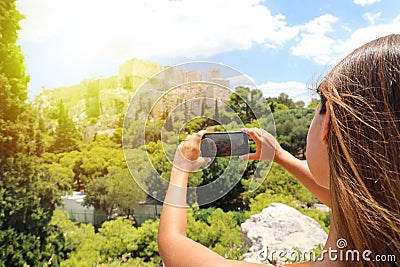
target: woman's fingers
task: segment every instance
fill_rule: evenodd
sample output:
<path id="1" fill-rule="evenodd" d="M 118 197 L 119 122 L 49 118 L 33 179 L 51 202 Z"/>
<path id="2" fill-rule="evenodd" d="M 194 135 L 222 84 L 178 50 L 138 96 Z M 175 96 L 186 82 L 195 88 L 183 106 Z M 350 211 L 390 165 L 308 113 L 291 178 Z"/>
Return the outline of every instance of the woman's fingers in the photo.
<path id="1" fill-rule="evenodd" d="M 261 129 L 257 128 L 245 128 L 241 130 L 243 131 L 242 132 L 246 133 L 250 138 L 251 139 L 256 142 L 258 141 L 261 142 L 262 140 L 262 136 Z"/>
<path id="2" fill-rule="evenodd" d="M 187 136 L 185 140 L 180 143 L 175 154 L 173 165 L 179 169 L 187 172 L 191 172 L 195 170 L 206 163 L 211 161 L 211 159 L 207 158 L 200 157 L 200 143 L 203 136 L 207 131 L 203 130 L 188 136 Z"/>
<path id="3" fill-rule="evenodd" d="M 244 128 L 240 130 L 245 133 L 253 139 L 254 136 L 255 138 L 255 134 L 253 129 L 251 128 Z"/>
<path id="4" fill-rule="evenodd" d="M 271 134 L 260 128 L 246 128 L 241 131 L 245 133 L 255 142 L 256 148 L 256 152 L 241 156 L 240 158 L 244 159 L 253 160 L 263 160 L 272 161 L 274 157 L 275 149 L 277 145 L 275 138 Z"/>
<path id="5" fill-rule="evenodd" d="M 240 159 L 247 160 L 258 160 L 259 158 L 259 154 L 257 153 L 250 153 L 248 154 L 247 154 L 239 156 Z"/>
<path id="6" fill-rule="evenodd" d="M 206 132 L 206 130 L 202 130 L 198 132 L 193 134 L 192 137 L 195 141 L 196 139 L 196 142 L 200 143 L 203 136 Z"/>

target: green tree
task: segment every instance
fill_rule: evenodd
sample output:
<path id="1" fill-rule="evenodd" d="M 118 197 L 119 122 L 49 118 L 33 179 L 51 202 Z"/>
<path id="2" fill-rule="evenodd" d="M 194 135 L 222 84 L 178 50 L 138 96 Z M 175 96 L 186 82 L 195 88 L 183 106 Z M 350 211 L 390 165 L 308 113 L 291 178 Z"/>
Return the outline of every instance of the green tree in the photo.
<path id="1" fill-rule="evenodd" d="M 304 108 L 305 106 L 305 102 L 301 100 L 300 100 L 296 102 L 295 103 L 296 108 Z"/>
<path id="2" fill-rule="evenodd" d="M 82 138 L 75 125 L 71 118 L 70 118 L 62 100 L 60 100 L 59 107 L 58 125 L 56 131 L 55 142 L 53 146 L 53 152 L 57 153 L 68 152 L 74 150 L 78 148 L 77 142 L 81 140 Z"/>
<path id="3" fill-rule="evenodd" d="M 246 87 L 242 87 L 240 86 L 236 88 L 235 87 L 235 92 L 231 94 L 230 99 L 228 103 L 228 106 L 234 111 L 235 111 L 243 123 L 250 123 L 251 121 L 254 117 L 249 106 L 249 103 L 252 99 L 250 89 Z"/>
<path id="4" fill-rule="evenodd" d="M 56 263 L 65 256 L 63 253 L 64 238 L 58 228 L 50 225 L 49 223 L 56 205 L 61 204 L 58 186 L 51 175 L 43 169 L 37 168 L 38 163 L 33 157 L 20 156 L 8 159 L 8 165 L 2 164 L 0 171 L 0 204 L 0 243 L 0 266 L 20 266 L 27 264 L 34 266 L 42 265 L 50 261 Z"/>
<path id="5" fill-rule="evenodd" d="M 304 103 L 303 101 L 298 101 L 295 103 L 287 94 L 282 92 L 283 93 L 280 93 L 278 97 L 267 97 L 266 100 L 267 100 L 271 110 L 273 113 L 285 110 L 296 108 L 303 108 L 305 104 Z"/>
<path id="6" fill-rule="evenodd" d="M 269 192 L 269 195 L 290 196 L 294 200 L 296 200 L 301 203 L 311 205 L 317 202 L 317 199 L 299 182 L 288 172 L 283 168 L 277 164 L 273 163 L 271 168 L 267 176 L 261 185 L 256 190 L 251 192 L 247 190 L 251 181 L 243 179 L 242 183 L 245 190 L 242 196 L 244 201 L 247 207 L 258 195 L 262 193 Z"/>
<path id="7" fill-rule="evenodd" d="M 114 208 L 121 214 L 128 216 L 133 215 L 133 212 L 139 203 L 141 201 L 145 200 L 146 195 L 137 184 L 132 177 L 128 169 L 126 168 L 122 169 L 118 168 L 114 168 L 109 174 L 106 178 L 105 185 L 105 195 L 100 197 L 105 197 L 107 202 L 110 202 L 109 206 Z M 94 197 L 92 198 L 99 197 L 100 192 L 93 192 L 88 190 L 87 194 L 89 198 Z"/>
<path id="8" fill-rule="evenodd" d="M 99 91 L 104 88 L 102 88 L 100 83 L 101 79 L 96 79 L 92 80 L 85 80 L 85 88 L 84 92 L 85 106 L 86 114 L 87 114 L 89 118 L 98 118 L 100 114 Z"/>
<path id="9" fill-rule="evenodd" d="M 242 234 L 232 212 L 224 212 L 220 209 L 213 209 L 201 220 L 195 218 L 202 212 L 197 207 L 188 212 L 188 219 L 187 236 L 216 252 L 222 256 L 229 259 L 240 259 L 243 251 L 240 249 L 243 243 Z"/>
<path id="10" fill-rule="evenodd" d="M 201 130 L 206 128 L 207 126 L 212 125 L 216 123 L 216 121 L 209 119 L 205 117 L 197 117 L 193 119 L 192 119 L 185 124 L 183 128 L 183 131 L 189 133 L 187 134 L 192 134 L 197 132 Z M 182 141 L 184 139 L 183 137 Z"/>
<path id="11" fill-rule="evenodd" d="M 145 137 L 146 143 L 153 141 L 153 142 L 157 142 L 157 140 L 161 140 L 161 134 L 162 126 L 163 126 L 161 122 L 148 122 L 146 123 L 145 132 Z"/>
<path id="12" fill-rule="evenodd" d="M 96 209 L 104 211 L 109 215 L 116 209 L 120 212 L 126 215 L 131 215 L 137 203 L 145 198 L 144 194 L 140 188 L 135 182 L 128 171 L 120 145 L 116 144 L 106 135 L 98 135 L 94 141 L 89 145 L 85 147 L 81 147 L 81 152 L 74 151 L 67 154 L 59 161 L 62 165 L 74 170 L 75 176 L 75 181 L 82 181 L 87 194 L 85 201 L 85 205 L 93 205 Z"/>
<path id="13" fill-rule="evenodd" d="M 42 167 L 48 172 L 50 179 L 51 177 L 51 182 L 57 185 L 57 188 L 63 192 L 71 191 L 72 189 L 74 174 L 72 170 L 63 166 L 58 163 L 52 162 L 54 163 L 48 164 L 42 164 Z"/>
<path id="14" fill-rule="evenodd" d="M 157 241 L 158 232 L 159 220 L 154 221 L 148 220 L 141 225 L 138 229 L 134 244 L 136 244 L 137 248 L 132 254 L 133 257 L 141 259 L 146 262 L 159 263 L 161 259 L 159 255 Z"/>
<path id="15" fill-rule="evenodd" d="M 68 258 L 59 265 L 64 266 L 94 266 L 101 262 L 101 255 L 100 251 L 104 242 L 107 241 L 100 235 L 95 233 L 94 225 L 88 224 L 82 224 L 79 226 L 69 220 L 68 215 L 60 211 L 56 211 L 52 219 L 51 224 L 60 228 L 65 236 L 65 247 L 68 254 Z"/>
<path id="16" fill-rule="evenodd" d="M 59 163 L 64 167 L 66 167 L 72 170 L 74 174 L 73 188 L 76 190 L 84 190 L 86 185 L 96 178 L 106 176 L 110 170 L 116 167 L 122 167 L 126 166 L 122 150 L 121 149 L 121 144 L 117 144 L 113 142 L 113 138 L 106 135 L 97 135 L 95 139 L 90 144 L 81 143 L 79 147 L 79 151 L 75 150 L 68 153 L 59 154 Z"/>
<path id="17" fill-rule="evenodd" d="M 280 103 L 279 103 L 275 100 L 268 100 L 268 104 L 271 110 L 271 112 L 276 113 L 282 111 L 287 110 L 290 108 L 285 105 Z"/>
<path id="18" fill-rule="evenodd" d="M 278 138 L 277 138 L 281 146 L 295 156 L 301 159 L 305 159 L 306 140 L 307 138 L 308 129 L 311 123 L 315 110 L 311 109 L 293 109 L 285 111 L 274 114 L 275 125 Z"/>
<path id="19" fill-rule="evenodd" d="M 126 127 L 123 129 L 124 139 L 124 147 L 127 148 L 138 148 L 143 145 L 144 145 L 145 139 L 146 134 L 145 131 L 147 127 L 145 127 L 146 123 L 143 121 L 135 120 L 130 123 L 123 125 Z"/>
<path id="20" fill-rule="evenodd" d="M 35 142 L 36 142 L 36 155 L 40 157 L 47 149 L 46 145 L 46 141 L 44 139 L 46 135 L 46 131 L 45 122 L 43 117 L 39 115 L 38 118 L 38 129 Z"/>
<path id="21" fill-rule="evenodd" d="M 285 93 L 282 92 L 277 98 L 277 102 L 283 104 L 288 107 L 291 108 L 295 108 L 295 104 L 293 100 Z"/>
<path id="22" fill-rule="evenodd" d="M 113 142 L 119 145 L 122 145 L 122 127 L 120 127 L 116 129 L 113 133 L 113 135 L 111 139 Z"/>
<path id="23" fill-rule="evenodd" d="M 86 191 L 86 194 L 83 205 L 88 206 L 93 206 L 97 210 L 103 211 L 107 213 L 107 218 L 110 218 L 113 211 L 115 207 L 115 203 L 109 199 L 107 185 L 107 177 L 103 176 L 91 181 L 87 183 L 85 187 Z"/>
<path id="24" fill-rule="evenodd" d="M 25 68 L 20 47 L 16 45 L 20 21 L 23 17 L 16 9 L 15 1 L 9 0 L 0 2 L 0 126 L 0 252 L 0 266 L 42 266 L 50 262 L 57 266 L 64 256 L 63 251 L 64 237 L 58 228 L 49 224 L 56 204 L 60 203 L 60 197 L 57 186 L 53 183 L 52 178 L 45 169 L 38 167 L 39 163 L 36 157 L 37 149 L 37 142 L 41 140 L 37 132 L 38 125 L 35 111 L 32 106 L 26 103 L 28 78 L 25 73 Z"/>
<path id="25" fill-rule="evenodd" d="M 216 98 L 215 102 L 214 115 L 214 120 L 219 121 L 219 112 L 218 101 Z"/>
<path id="26" fill-rule="evenodd" d="M 171 116 L 167 116 L 164 126 L 165 131 L 169 131 L 167 132 L 173 131 L 173 128 L 172 115 Z"/>
<path id="27" fill-rule="evenodd" d="M 204 116 L 204 113 L 206 109 L 206 99 L 202 98 L 201 101 L 201 106 L 200 115 L 201 117 Z"/>
<path id="28" fill-rule="evenodd" d="M 74 174 L 72 186 L 72 188 L 78 191 L 85 188 L 82 180 L 84 180 L 83 174 L 81 174 L 85 171 L 82 169 L 82 163 L 83 159 L 82 152 L 76 151 L 75 150 L 68 153 L 63 153 L 61 158 L 59 159 L 59 163 L 64 167 L 68 168 L 73 171 Z M 46 153 L 46 156 L 53 155 L 55 155 L 51 153 Z M 49 160 L 53 159 L 51 157 Z M 43 156 L 42 159 L 44 158 Z"/>
<path id="29" fill-rule="evenodd" d="M 309 109 L 316 109 L 318 105 L 320 102 L 320 100 L 315 98 L 312 98 L 310 104 L 308 106 Z"/>
<path id="30" fill-rule="evenodd" d="M 0 162 L 5 162 L 6 158 L 16 153 L 21 151 L 21 146 L 25 140 L 25 136 L 17 133 L 23 130 L 26 118 L 20 118 L 29 106 L 24 102 L 27 98 L 27 85 L 29 78 L 25 73 L 24 59 L 20 47 L 16 43 L 18 36 L 17 31 L 20 29 L 19 22 L 23 17 L 17 10 L 15 6 L 15 1 L 3 1 L 0 5 L 0 61 L 0 153 Z"/>
<path id="31" fill-rule="evenodd" d="M 16 121 L 18 117 L 26 108 L 25 100 L 27 99 L 27 93 L 26 89 L 29 78 L 25 72 L 24 60 L 20 46 L 16 44 L 18 37 L 17 31 L 20 29 L 19 22 L 23 17 L 18 11 L 15 6 L 15 1 L 10 0 L 8 1 L 2 1 L 0 8 L 0 34 L 1 38 L 0 55 L 0 84 L 1 88 L 0 93 L 0 116 L 3 121 Z"/>
<path id="32" fill-rule="evenodd" d="M 277 194 L 272 191 L 274 190 L 268 190 L 264 192 L 259 194 L 254 198 L 250 199 L 250 209 L 251 210 L 247 211 L 247 216 L 248 216 L 259 213 L 265 208 L 267 208 L 271 203 L 276 202 L 285 204 L 292 207 L 295 207 L 295 199 L 293 196 L 285 194 Z"/>
<path id="33" fill-rule="evenodd" d="M 157 244 L 157 237 L 159 221 L 148 221 L 144 223 L 138 228 L 132 227 L 132 221 L 124 219 L 120 217 L 115 220 L 105 222 L 97 233 L 91 224 L 82 224 L 79 226 L 74 224 L 69 221 L 67 215 L 58 211 L 53 218 L 52 223 L 60 227 L 63 231 L 66 241 L 66 246 L 69 252 L 67 260 L 61 263 L 61 266 L 118 266 L 122 265 L 129 266 L 148 266 L 154 267 L 159 266 L 160 260 Z"/>

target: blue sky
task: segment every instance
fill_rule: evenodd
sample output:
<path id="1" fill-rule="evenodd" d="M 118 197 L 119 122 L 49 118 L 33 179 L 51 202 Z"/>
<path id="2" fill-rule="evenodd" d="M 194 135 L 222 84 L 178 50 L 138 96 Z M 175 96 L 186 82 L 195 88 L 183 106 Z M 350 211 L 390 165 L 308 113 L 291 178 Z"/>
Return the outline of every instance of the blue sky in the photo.
<path id="1" fill-rule="evenodd" d="M 400 33 L 400 3 L 396 0 L 200 0 L 17 0 L 17 6 L 27 18 L 21 22 L 20 41 L 26 60 L 27 70 L 32 78 L 28 89 L 31 96 L 40 93 L 42 86 L 48 88 L 76 84 L 86 78 L 113 76 L 118 73 L 118 65 L 128 59 L 135 58 L 155 61 L 165 65 L 174 65 L 192 61 L 211 61 L 226 64 L 248 75 L 263 92 L 265 96 L 276 96 L 282 91 L 288 93 L 293 99 L 310 101 L 306 87 L 315 83 L 320 75 L 349 52 L 366 42 L 391 33 Z"/>

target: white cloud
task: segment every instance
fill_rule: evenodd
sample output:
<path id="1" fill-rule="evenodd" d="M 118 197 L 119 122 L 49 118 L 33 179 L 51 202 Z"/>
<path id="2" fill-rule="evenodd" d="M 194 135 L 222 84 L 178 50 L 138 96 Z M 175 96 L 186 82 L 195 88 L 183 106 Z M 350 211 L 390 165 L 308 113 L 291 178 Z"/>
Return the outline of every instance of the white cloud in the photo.
<path id="1" fill-rule="evenodd" d="M 311 99 L 311 90 L 307 89 L 307 85 L 303 83 L 295 81 L 290 81 L 288 82 L 268 82 L 257 86 L 263 93 L 264 97 L 278 97 L 282 93 L 286 93 L 289 97 L 295 101 L 303 100 L 306 104 L 310 103 Z"/>
<path id="2" fill-rule="evenodd" d="M 326 14 L 321 16 L 314 19 L 307 23 L 301 28 L 300 39 L 296 45 L 291 47 L 291 51 L 293 55 L 300 56 L 308 58 L 312 58 L 317 64 L 324 64 L 330 60 L 332 45 L 336 42 L 330 37 L 326 34 L 332 31 L 332 25 L 338 21 L 338 18 L 330 14 Z"/>
<path id="3" fill-rule="evenodd" d="M 241 1 L 237 0 L 205 0 L 201 1 L 191 0 L 174 1 L 164 0 L 132 0 L 111 1 L 103 0 L 34 0 L 26 1 L 18 0 L 18 6 L 27 18 L 21 23 L 23 28 L 20 35 L 22 42 L 41 44 L 52 44 L 56 49 L 57 56 L 61 57 L 62 64 L 89 64 L 88 68 L 92 68 L 102 61 L 106 60 L 119 63 L 124 60 L 134 57 L 147 59 L 158 57 L 183 57 L 192 58 L 198 56 L 208 56 L 227 51 L 249 49 L 254 43 L 264 44 L 276 47 L 282 45 L 297 34 L 298 29 L 287 25 L 283 14 L 272 15 L 268 8 L 260 4 L 262 0 Z"/>
<path id="4" fill-rule="evenodd" d="M 349 37 L 345 39 L 334 38 L 329 35 L 332 30 L 331 25 L 337 21 L 336 18 L 328 14 L 315 19 L 305 25 L 300 34 L 300 39 L 297 45 L 291 47 L 291 51 L 294 55 L 312 59 L 316 63 L 322 65 L 333 65 L 335 64 L 346 55 L 358 47 L 368 42 L 380 37 L 395 33 L 400 33 L 400 16 L 396 17 L 391 23 L 381 24 L 374 24 L 367 27 L 360 28 L 352 31 Z M 377 19 L 380 16 L 376 16 Z"/>
<path id="5" fill-rule="evenodd" d="M 304 28 L 307 33 L 315 34 L 319 34 L 322 35 L 328 32 L 332 31 L 332 24 L 337 22 L 338 18 L 330 14 L 325 14 L 312 20 L 305 24 Z"/>
<path id="6" fill-rule="evenodd" d="M 372 13 L 368 12 L 364 14 L 363 13 L 363 18 L 369 22 L 371 24 L 375 24 L 375 21 L 379 20 L 381 17 L 382 12 Z"/>
<path id="7" fill-rule="evenodd" d="M 355 49 L 364 44 L 375 39 L 391 34 L 396 33 L 400 33 L 400 21 L 392 21 L 394 23 L 377 25 L 358 29 L 352 33 L 351 37 L 346 40 L 338 40 L 335 45 L 333 54 L 335 57 L 334 61 L 336 62 Z"/>
<path id="8" fill-rule="evenodd" d="M 380 2 L 382 0 L 354 0 L 353 3 L 359 5 L 363 6 L 363 7 L 365 6 L 372 5 L 372 4 Z"/>

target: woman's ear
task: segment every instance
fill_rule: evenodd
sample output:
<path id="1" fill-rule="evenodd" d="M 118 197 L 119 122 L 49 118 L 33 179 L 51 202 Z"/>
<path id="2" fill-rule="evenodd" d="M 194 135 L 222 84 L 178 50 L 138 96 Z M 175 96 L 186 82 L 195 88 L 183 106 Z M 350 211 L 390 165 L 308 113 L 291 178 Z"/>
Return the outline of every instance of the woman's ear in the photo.
<path id="1" fill-rule="evenodd" d="M 322 130 L 322 136 L 321 136 L 323 144 L 328 144 L 329 129 L 330 127 L 331 113 L 329 103 L 327 100 L 325 104 L 326 106 L 326 110 L 325 117 Z"/>

